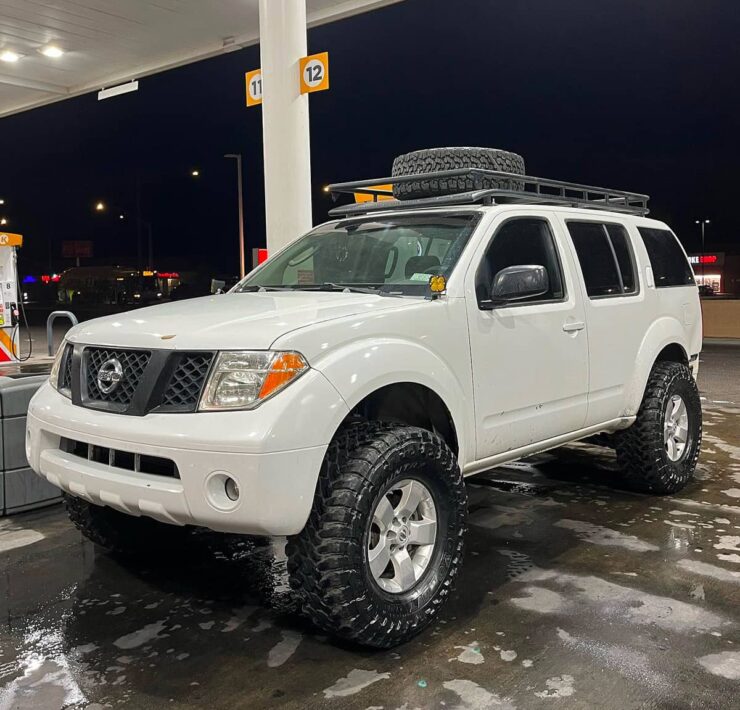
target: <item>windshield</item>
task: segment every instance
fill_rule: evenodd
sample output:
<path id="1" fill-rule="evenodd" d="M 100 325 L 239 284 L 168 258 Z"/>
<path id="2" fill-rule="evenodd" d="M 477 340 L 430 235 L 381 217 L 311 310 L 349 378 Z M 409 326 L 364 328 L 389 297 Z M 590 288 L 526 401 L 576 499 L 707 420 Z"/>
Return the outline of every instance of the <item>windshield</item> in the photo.
<path id="1" fill-rule="evenodd" d="M 434 275 L 449 277 L 480 217 L 477 212 L 453 213 L 349 219 L 321 226 L 306 235 L 268 261 L 236 287 L 237 292 L 265 289 L 306 290 L 351 290 L 404 295 L 426 295 L 430 277 Z"/>

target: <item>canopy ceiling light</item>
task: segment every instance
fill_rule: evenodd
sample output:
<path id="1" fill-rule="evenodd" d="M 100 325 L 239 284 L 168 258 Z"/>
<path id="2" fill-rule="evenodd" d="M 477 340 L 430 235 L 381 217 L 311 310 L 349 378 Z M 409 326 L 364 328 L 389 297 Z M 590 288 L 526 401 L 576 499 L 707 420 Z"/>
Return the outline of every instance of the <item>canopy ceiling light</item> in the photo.
<path id="1" fill-rule="evenodd" d="M 0 61 L 11 63 L 15 63 L 20 59 L 21 55 L 11 50 L 3 50 L 0 54 Z"/>
<path id="2" fill-rule="evenodd" d="M 98 99 L 99 101 L 130 92 L 137 91 L 139 86 L 138 81 L 132 81 L 114 87 L 102 90 L 98 92 Z"/>
<path id="3" fill-rule="evenodd" d="M 56 45 L 47 45 L 39 50 L 40 53 L 49 58 L 56 59 L 61 57 L 64 55 L 64 51 Z"/>

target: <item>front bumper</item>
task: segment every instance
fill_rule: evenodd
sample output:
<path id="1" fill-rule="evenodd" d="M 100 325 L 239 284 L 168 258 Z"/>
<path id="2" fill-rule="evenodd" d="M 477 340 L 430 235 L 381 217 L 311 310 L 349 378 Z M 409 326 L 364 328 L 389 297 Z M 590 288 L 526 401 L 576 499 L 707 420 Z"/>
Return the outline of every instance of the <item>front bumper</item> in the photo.
<path id="1" fill-rule="evenodd" d="M 98 505 L 105 505 L 134 516 L 145 515 L 170 524 L 203 526 L 217 531 L 261 535 L 291 535 L 301 531 L 311 510 L 320 466 L 334 431 L 349 409 L 329 382 L 319 373 L 311 370 L 287 390 L 253 411 L 182 414 L 149 414 L 140 418 L 80 408 L 46 384 L 34 396 L 28 412 L 26 447 L 29 462 L 33 470 L 64 491 Z M 60 444 L 63 438 L 130 453 L 170 459 L 176 463 L 180 478 L 134 472 L 67 453 Z M 214 484 L 228 475 L 238 483 L 239 497 L 235 504 L 214 494 Z"/>

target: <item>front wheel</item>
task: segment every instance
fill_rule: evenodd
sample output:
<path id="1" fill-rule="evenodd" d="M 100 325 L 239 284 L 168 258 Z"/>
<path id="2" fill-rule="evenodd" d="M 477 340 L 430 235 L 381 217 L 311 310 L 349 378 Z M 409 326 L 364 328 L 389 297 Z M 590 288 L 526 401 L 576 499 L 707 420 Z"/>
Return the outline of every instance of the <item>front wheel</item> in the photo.
<path id="1" fill-rule="evenodd" d="M 372 647 L 388 648 L 407 641 L 431 623 L 449 594 L 462 560 L 467 505 L 466 488 L 454 455 L 441 438 L 425 429 L 366 421 L 346 428 L 335 437 L 326 454 L 311 515 L 302 533 L 288 541 L 288 565 L 292 586 L 299 595 L 304 613 L 320 628 L 342 638 Z"/>
<path id="2" fill-rule="evenodd" d="M 143 557 L 158 556 L 165 552 L 170 557 L 175 549 L 180 549 L 187 529 L 159 522 L 149 518 L 127 515 L 111 508 L 95 505 L 77 497 L 64 493 L 63 497 L 70 520 L 88 540 L 114 553 L 124 557 Z"/>
<path id="3" fill-rule="evenodd" d="M 700 451 L 702 434 L 702 417 L 700 397 L 695 381 L 687 365 L 674 362 L 658 362 L 652 370 L 636 420 L 631 427 L 615 435 L 617 459 L 627 485 L 634 490 L 662 494 L 674 493 L 682 489 L 693 476 Z"/>

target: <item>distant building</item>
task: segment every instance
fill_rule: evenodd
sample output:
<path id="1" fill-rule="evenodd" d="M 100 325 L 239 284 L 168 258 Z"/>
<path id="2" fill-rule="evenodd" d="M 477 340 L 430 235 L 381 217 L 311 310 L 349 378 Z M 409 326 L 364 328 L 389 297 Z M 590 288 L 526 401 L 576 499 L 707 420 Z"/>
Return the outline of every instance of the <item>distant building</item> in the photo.
<path id="1" fill-rule="evenodd" d="M 724 252 L 689 253 L 689 260 L 692 266 L 698 287 L 706 286 L 711 289 L 714 294 L 720 294 L 740 296 L 740 254 L 728 254 Z"/>

